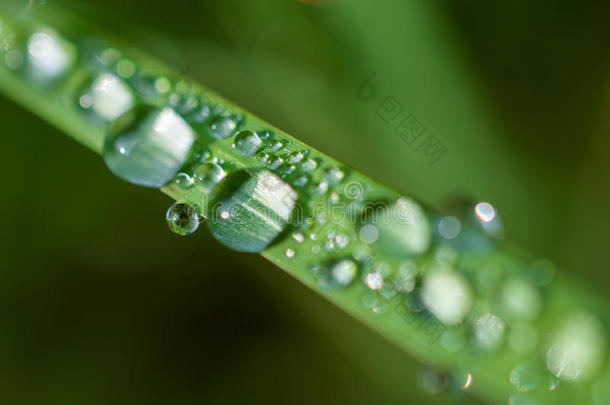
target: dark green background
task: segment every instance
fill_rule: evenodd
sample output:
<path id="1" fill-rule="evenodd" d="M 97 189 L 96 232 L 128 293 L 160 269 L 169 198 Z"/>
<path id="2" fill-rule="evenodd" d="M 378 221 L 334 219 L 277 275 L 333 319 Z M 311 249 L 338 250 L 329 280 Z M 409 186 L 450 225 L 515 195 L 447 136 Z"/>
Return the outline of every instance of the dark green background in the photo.
<path id="1" fill-rule="evenodd" d="M 327 0 L 306 2 L 282 0 L 175 1 L 167 2 L 102 0 L 85 2 L 55 1 L 195 78 L 300 139 L 407 194 L 441 208 L 444 199 L 457 194 L 494 203 L 504 220 L 508 239 L 565 267 L 587 288 L 608 294 L 610 277 L 608 266 L 610 120 L 610 55 L 608 51 L 610 3 L 556 1 L 492 3 L 482 1 L 444 2 Z M 233 253 L 215 242 L 204 227 L 192 237 L 181 238 L 168 232 L 163 217 L 170 200 L 157 191 L 134 187 L 111 176 L 100 158 L 8 100 L 0 98 L 3 235 L 0 251 L 0 402 L 10 404 L 373 403 L 473 403 L 459 394 L 430 396 L 417 383 L 422 368 L 404 354 L 257 256 Z M 380 102 L 391 94 L 447 147 L 446 155 L 431 167 L 423 154 L 406 145 L 375 112 Z M 369 103 L 357 98 L 358 85 L 374 71 L 377 97 Z"/>

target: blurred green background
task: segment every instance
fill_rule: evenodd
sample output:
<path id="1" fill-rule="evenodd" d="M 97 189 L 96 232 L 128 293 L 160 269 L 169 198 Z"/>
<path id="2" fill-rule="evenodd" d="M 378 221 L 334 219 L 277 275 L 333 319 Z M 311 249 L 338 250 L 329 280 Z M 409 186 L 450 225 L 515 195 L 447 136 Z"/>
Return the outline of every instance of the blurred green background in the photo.
<path id="1" fill-rule="evenodd" d="M 590 289 L 609 294 L 608 249 L 610 222 L 610 136 L 610 54 L 608 50 L 610 3 L 549 1 L 494 3 L 480 1 L 438 2 L 391 0 L 380 2 L 336 0 L 198 1 L 93 0 L 86 2 L 58 0 L 59 4 L 150 53 L 300 139 L 403 192 L 439 208 L 447 197 L 461 195 L 492 202 L 503 217 L 509 240 L 560 264 Z M 0 249 L 0 402 L 9 404 L 380 403 L 477 403 L 460 393 L 430 394 L 418 384 L 423 368 L 412 359 L 256 255 L 237 254 L 217 244 L 203 227 L 195 236 L 181 238 L 167 231 L 163 214 L 171 201 L 158 191 L 136 188 L 113 177 L 97 156 L 5 98 L 0 98 L 3 187 L 4 236 Z M 424 153 L 406 144 L 376 112 L 378 105 L 391 95 L 446 147 L 446 154 L 430 167 Z M 374 72 L 373 100 L 358 98 L 358 87 Z M 45 7 L 35 0 L 30 7 Z"/>

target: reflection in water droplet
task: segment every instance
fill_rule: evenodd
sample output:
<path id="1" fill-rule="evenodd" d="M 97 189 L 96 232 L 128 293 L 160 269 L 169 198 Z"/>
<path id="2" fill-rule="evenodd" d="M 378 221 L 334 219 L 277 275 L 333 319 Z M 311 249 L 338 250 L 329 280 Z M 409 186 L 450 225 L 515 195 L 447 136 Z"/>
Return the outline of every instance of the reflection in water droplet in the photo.
<path id="1" fill-rule="evenodd" d="M 32 79 L 42 84 L 46 84 L 63 76 L 74 61 L 74 51 L 71 45 L 53 31 L 46 29 L 35 33 L 28 38 L 27 48 L 28 73 Z"/>
<path id="2" fill-rule="evenodd" d="M 272 243 L 284 230 L 288 224 L 298 196 L 291 187 L 270 171 L 258 169 L 256 170 L 240 170 L 229 175 L 215 187 L 212 197 L 213 209 L 208 222 L 209 229 L 215 238 L 227 246 L 238 251 L 251 252 L 260 252 Z"/>
<path id="3" fill-rule="evenodd" d="M 474 209 L 475 213 L 480 220 L 484 222 L 490 222 L 496 217 L 496 212 L 493 206 L 487 202 L 481 202 L 476 205 Z"/>
<path id="4" fill-rule="evenodd" d="M 293 258 L 295 255 L 296 254 L 294 250 L 290 248 L 287 248 L 285 252 L 285 256 L 288 258 Z"/>
<path id="5" fill-rule="evenodd" d="M 546 355 L 547 368 L 557 377 L 564 380 L 573 380 L 589 378 L 597 372 L 602 362 L 606 348 L 604 328 L 594 314 L 584 314 L 573 315 L 564 322 L 555 333 Z"/>
<path id="6" fill-rule="evenodd" d="M 467 281 L 459 274 L 447 266 L 439 267 L 426 272 L 423 282 L 422 299 L 427 308 L 442 322 L 448 325 L 456 324 L 462 321 L 467 314 L 472 304 L 473 299 L 471 289 Z"/>
<path id="7" fill-rule="evenodd" d="M 166 217 L 166 221 L 170 230 L 175 233 L 182 236 L 188 235 L 194 233 L 199 226 L 199 217 L 196 211 L 192 207 L 187 204 L 181 203 L 175 203 L 167 210 Z"/>
<path id="8" fill-rule="evenodd" d="M 207 193 L 211 192 L 215 185 L 223 179 L 226 175 L 225 171 L 218 165 L 214 163 L 204 163 L 198 167 L 195 171 L 194 175 L 197 187 L 203 191 Z"/>
<path id="9" fill-rule="evenodd" d="M 124 83 L 117 77 L 108 73 L 104 73 L 95 78 L 91 84 L 80 97 L 78 101 L 80 106 L 86 110 L 92 110 L 97 116 L 106 121 L 110 121 L 114 120 L 133 107 L 134 101 L 133 95 L 125 83 Z"/>
<path id="10" fill-rule="evenodd" d="M 516 389 L 521 392 L 527 392 L 535 388 L 538 384 L 541 378 L 541 370 L 536 364 L 532 363 L 527 363 L 518 366 L 512 369 L 509 378 L 509 380 Z"/>
<path id="11" fill-rule="evenodd" d="M 256 133 L 252 131 L 245 130 L 237 133 L 235 137 L 233 145 L 238 152 L 245 156 L 253 156 L 257 153 L 261 146 L 262 142 L 259 137 Z"/>
<path id="12" fill-rule="evenodd" d="M 104 144 L 103 157 L 107 167 L 118 177 L 129 182 L 143 186 L 159 188 L 170 182 L 176 175 L 189 157 L 196 135 L 189 125 L 177 114 L 170 108 L 136 107 L 115 120 L 110 126 Z"/>

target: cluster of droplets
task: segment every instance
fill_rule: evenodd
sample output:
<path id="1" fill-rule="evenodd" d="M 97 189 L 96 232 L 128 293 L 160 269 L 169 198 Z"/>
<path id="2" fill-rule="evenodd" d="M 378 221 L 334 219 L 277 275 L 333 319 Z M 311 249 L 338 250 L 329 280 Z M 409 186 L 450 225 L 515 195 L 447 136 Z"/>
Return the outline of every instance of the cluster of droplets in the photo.
<path id="1" fill-rule="evenodd" d="M 516 263 L 498 259 L 494 247 L 505 232 L 496 208 L 488 202 L 460 203 L 446 215 L 430 215 L 412 199 L 371 193 L 369 181 L 319 157 L 316 153 L 266 129 L 245 129 L 245 117 L 194 89 L 187 81 L 149 74 L 114 48 L 87 42 L 84 52 L 49 28 L 39 28 L 21 39 L 4 26 L 0 32 L 0 52 L 5 68 L 27 77 L 38 87 L 50 87 L 65 80 L 81 59 L 86 70 L 74 100 L 84 118 L 106 130 L 102 158 L 115 175 L 132 183 L 156 188 L 172 184 L 181 190 L 195 190 L 208 199 L 198 207 L 182 202 L 171 205 L 165 215 L 170 230 L 182 236 L 194 233 L 205 216 L 211 233 L 223 244 L 238 251 L 261 252 L 285 235 L 284 258 L 293 261 L 302 250 L 315 259 L 309 268 L 312 281 L 333 293 L 360 284 L 363 307 L 381 316 L 395 307 L 404 312 L 407 322 L 417 322 L 417 333 L 449 352 L 498 353 L 507 348 L 525 360 L 516 364 L 505 376 L 515 391 L 508 403 L 527 403 L 529 394 L 538 390 L 557 391 L 561 381 L 592 381 L 592 397 L 596 405 L 610 403 L 610 370 L 605 370 L 606 329 L 595 314 L 576 310 L 563 316 L 549 336 L 541 336 L 537 323 L 543 310 L 543 290 L 551 282 L 554 271 L 550 262 Z M 228 147 L 252 165 L 242 169 L 214 154 L 207 146 L 226 139 Z M 437 373 L 426 373 L 423 384 L 429 392 L 441 390 L 450 380 Z M 461 388 L 468 389 L 475 382 L 473 375 L 467 372 Z M 544 363 L 536 359 L 537 352 L 544 352 Z"/>

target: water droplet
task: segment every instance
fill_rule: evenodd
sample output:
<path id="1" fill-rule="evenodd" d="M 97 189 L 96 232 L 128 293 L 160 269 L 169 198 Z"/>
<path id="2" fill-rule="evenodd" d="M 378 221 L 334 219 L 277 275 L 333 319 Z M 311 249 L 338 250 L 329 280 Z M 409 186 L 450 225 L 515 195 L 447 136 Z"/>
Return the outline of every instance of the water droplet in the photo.
<path id="1" fill-rule="evenodd" d="M 237 123 L 232 117 L 226 116 L 220 116 L 211 120 L 209 124 L 207 134 L 213 138 L 218 139 L 223 139 L 229 137 L 237 127 Z"/>
<path id="2" fill-rule="evenodd" d="M 304 187 L 308 184 L 309 180 L 309 177 L 306 175 L 302 175 L 297 177 L 292 181 L 293 186 L 301 188 Z"/>
<path id="3" fill-rule="evenodd" d="M 78 100 L 79 104 L 83 109 L 92 111 L 100 118 L 106 121 L 112 121 L 120 116 L 132 108 L 134 104 L 134 98 L 130 90 L 124 82 L 114 75 L 107 73 L 102 73 L 95 78 Z"/>
<path id="4" fill-rule="evenodd" d="M 401 197 L 392 204 L 388 205 L 386 204 L 375 207 L 369 207 L 371 212 L 368 216 L 366 223 L 375 225 L 379 233 L 375 246 L 386 253 L 398 257 L 421 253 L 427 250 L 430 244 L 431 238 L 430 226 L 426 217 L 422 209 L 417 203 L 410 199 L 405 197 Z"/>
<path id="5" fill-rule="evenodd" d="M 340 168 L 334 167 L 336 168 L 331 168 L 327 170 L 324 174 L 324 177 L 327 183 L 331 186 L 337 185 L 338 184 L 344 179 L 345 175 L 345 174 Z"/>
<path id="6" fill-rule="evenodd" d="M 287 248 L 285 252 L 285 256 L 288 258 L 293 258 L 295 255 L 296 254 L 294 250 L 290 248 Z"/>
<path id="7" fill-rule="evenodd" d="M 400 264 L 397 274 L 394 277 L 394 283 L 398 290 L 404 292 L 411 292 L 415 288 L 417 269 L 413 262 L 404 262 Z"/>
<path id="8" fill-rule="evenodd" d="M 136 67 L 135 63 L 131 60 L 127 58 L 123 58 L 117 62 L 116 67 L 116 71 L 119 76 L 125 79 L 129 79 L 134 75 L 136 71 Z"/>
<path id="9" fill-rule="evenodd" d="M 73 46 L 62 38 L 55 32 L 49 29 L 44 29 L 31 35 L 27 42 L 27 50 L 28 74 L 32 79 L 41 84 L 47 84 L 63 76 L 74 62 L 76 57 L 76 52 Z"/>
<path id="10" fill-rule="evenodd" d="M 531 320 L 537 317 L 541 309 L 541 297 L 539 291 L 527 281 L 523 279 L 514 278 L 505 283 L 501 294 L 504 310 L 510 318 Z"/>
<path id="11" fill-rule="evenodd" d="M 437 268 L 431 269 L 427 272 L 423 280 L 422 301 L 434 316 L 447 325 L 457 324 L 463 320 L 469 311 L 473 301 L 472 292 L 468 282 L 458 273 L 447 266 L 438 266 Z"/>
<path id="12" fill-rule="evenodd" d="M 158 93 L 163 94 L 167 93 L 171 90 L 172 84 L 169 78 L 164 77 L 160 77 L 155 80 L 154 85 L 155 88 Z"/>
<path id="13" fill-rule="evenodd" d="M 606 348 L 605 332 L 602 325 L 595 315 L 582 313 L 570 317 L 556 330 L 546 355 L 547 367 L 552 374 L 561 379 L 568 380 L 586 379 L 592 376 L 597 372 L 603 361 Z"/>
<path id="14" fill-rule="evenodd" d="M 297 243 L 302 243 L 304 240 L 304 235 L 301 233 L 294 233 L 293 232 L 292 237 Z"/>
<path id="15" fill-rule="evenodd" d="M 191 151 L 196 135 L 188 124 L 170 108 L 136 107 L 120 117 L 111 124 L 104 143 L 103 157 L 107 167 L 118 177 L 129 182 L 143 186 L 159 188 L 170 182 L 176 175 L 187 160 Z"/>
<path id="16" fill-rule="evenodd" d="M 375 293 L 371 291 L 364 294 L 362 300 L 364 306 L 374 313 L 379 314 L 385 313 L 388 308 L 388 304 L 385 300 L 381 298 Z"/>
<path id="17" fill-rule="evenodd" d="M 475 323 L 475 333 L 479 343 L 486 349 L 491 350 L 498 346 L 504 334 L 505 327 L 505 323 L 502 319 L 495 315 L 487 312 L 478 318 Z"/>
<path id="18" fill-rule="evenodd" d="M 318 167 L 318 163 L 315 159 L 311 158 L 308 158 L 302 162 L 300 166 L 302 170 L 309 172 L 314 170 Z"/>
<path id="19" fill-rule="evenodd" d="M 453 216 L 446 216 L 441 219 L 438 224 L 438 231 L 441 236 L 446 239 L 453 239 L 460 233 L 461 225 L 459 219 Z"/>
<path id="20" fill-rule="evenodd" d="M 315 184 L 312 189 L 312 192 L 318 195 L 320 195 L 324 194 L 328 191 L 329 187 L 328 183 L 327 183 L 324 181 L 323 181 Z"/>
<path id="21" fill-rule="evenodd" d="M 198 188 L 207 193 L 211 192 L 215 185 L 221 181 L 226 175 L 225 171 L 217 164 L 213 163 L 204 163 L 198 167 L 195 171 L 194 175 L 196 183 Z"/>
<path id="22" fill-rule="evenodd" d="M 269 140 L 269 141 L 266 146 L 269 152 L 276 152 L 280 150 L 285 146 L 284 142 L 283 142 L 279 140 Z"/>
<path id="23" fill-rule="evenodd" d="M 274 170 L 281 166 L 284 162 L 282 158 L 278 156 L 270 155 L 268 160 L 267 161 L 267 166 L 270 170 Z"/>
<path id="24" fill-rule="evenodd" d="M 518 366 L 512 369 L 509 378 L 509 380 L 516 389 L 521 392 L 527 392 L 535 388 L 538 384 L 541 378 L 541 370 L 536 364 L 532 363 L 527 363 Z"/>
<path id="25" fill-rule="evenodd" d="M 196 211 L 192 207 L 187 204 L 181 203 L 175 203 L 167 210 L 166 217 L 166 221 L 171 231 L 179 235 L 183 236 L 191 234 L 195 232 L 199 226 L 199 217 Z"/>
<path id="26" fill-rule="evenodd" d="M 373 290 L 378 290 L 382 288 L 384 284 L 383 276 L 378 272 L 371 272 L 366 274 L 365 279 L 365 283 L 368 287 L 369 288 Z"/>
<path id="27" fill-rule="evenodd" d="M 262 141 L 256 133 L 252 131 L 245 130 L 237 133 L 235 137 L 233 145 L 238 152 L 245 156 L 252 156 L 256 154 L 261 147 Z"/>
<path id="28" fill-rule="evenodd" d="M 186 173 L 179 173 L 176 177 L 174 181 L 177 186 L 181 189 L 187 189 L 193 186 L 194 182 L 193 178 L 189 175 Z"/>
<path id="29" fill-rule="evenodd" d="M 366 244 L 372 244 L 376 242 L 378 238 L 379 234 L 376 226 L 371 224 L 366 224 L 362 226 L 359 232 L 359 237 L 360 241 Z"/>
<path id="30" fill-rule="evenodd" d="M 288 224 L 298 196 L 293 189 L 276 175 L 267 170 L 255 169 L 257 170 L 240 170 L 229 175 L 215 187 L 212 198 L 214 206 L 208 225 L 213 236 L 222 243 L 235 250 L 249 252 L 260 252 L 272 243 L 284 230 Z"/>
<path id="31" fill-rule="evenodd" d="M 301 162 L 304 158 L 304 156 L 303 152 L 295 151 L 291 153 L 290 153 L 288 157 L 288 162 L 292 163 L 294 163 L 292 164 Z"/>

